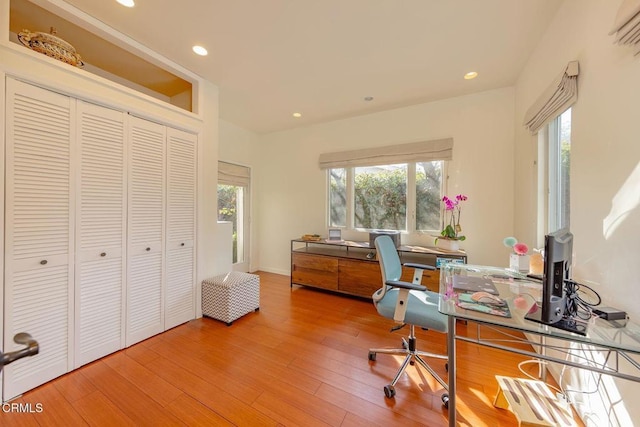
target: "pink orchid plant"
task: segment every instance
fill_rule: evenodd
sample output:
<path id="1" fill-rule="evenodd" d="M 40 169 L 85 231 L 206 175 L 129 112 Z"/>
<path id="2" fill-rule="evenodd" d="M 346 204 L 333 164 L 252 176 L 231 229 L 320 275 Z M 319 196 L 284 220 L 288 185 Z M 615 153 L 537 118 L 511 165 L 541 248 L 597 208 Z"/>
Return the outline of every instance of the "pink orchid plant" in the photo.
<path id="1" fill-rule="evenodd" d="M 459 194 L 452 198 L 445 196 L 441 199 L 444 205 L 443 228 L 440 234 L 442 238 L 462 241 L 466 239 L 465 235 L 460 235 L 462 229 L 460 224 L 461 210 L 461 204 L 469 198 L 465 195 Z M 450 216 L 445 227 L 445 224 L 447 214 Z"/>

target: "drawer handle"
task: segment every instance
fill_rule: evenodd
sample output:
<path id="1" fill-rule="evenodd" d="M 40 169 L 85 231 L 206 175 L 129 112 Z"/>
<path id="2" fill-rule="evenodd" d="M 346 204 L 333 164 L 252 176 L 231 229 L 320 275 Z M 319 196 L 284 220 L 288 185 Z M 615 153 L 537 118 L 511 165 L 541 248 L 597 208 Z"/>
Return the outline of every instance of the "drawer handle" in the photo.
<path id="1" fill-rule="evenodd" d="M 102 252 L 100 255 L 101 257 L 105 257 L 106 256 L 106 252 Z"/>
<path id="2" fill-rule="evenodd" d="M 147 246 L 146 251 L 150 251 L 151 249 L 152 248 L 148 247 Z"/>
<path id="3" fill-rule="evenodd" d="M 183 246 L 181 247 L 185 246 L 185 243 L 181 243 L 180 246 Z"/>
<path id="4" fill-rule="evenodd" d="M 42 265 L 46 265 L 48 261 L 45 259 L 46 260 L 41 260 L 40 263 Z"/>

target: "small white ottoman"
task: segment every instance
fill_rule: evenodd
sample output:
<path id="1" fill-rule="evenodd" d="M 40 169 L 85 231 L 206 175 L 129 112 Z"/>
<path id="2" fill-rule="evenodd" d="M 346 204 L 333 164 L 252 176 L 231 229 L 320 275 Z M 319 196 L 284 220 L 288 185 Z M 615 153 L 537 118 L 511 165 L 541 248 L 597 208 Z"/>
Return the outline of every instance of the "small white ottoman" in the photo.
<path id="1" fill-rule="evenodd" d="M 229 327 L 233 321 L 250 312 L 259 310 L 259 304 L 260 284 L 258 275 L 240 272 L 231 272 L 203 280 L 202 285 L 202 307 L 203 315 L 225 322 Z"/>

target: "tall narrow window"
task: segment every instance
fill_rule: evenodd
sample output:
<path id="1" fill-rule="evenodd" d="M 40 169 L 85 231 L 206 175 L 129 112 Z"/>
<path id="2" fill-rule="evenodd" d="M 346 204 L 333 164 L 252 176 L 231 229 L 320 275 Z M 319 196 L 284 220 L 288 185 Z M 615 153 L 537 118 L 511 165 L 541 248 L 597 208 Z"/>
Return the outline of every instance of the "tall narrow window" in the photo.
<path id="1" fill-rule="evenodd" d="M 218 164 L 218 221 L 228 221 L 232 223 L 232 259 L 234 271 L 242 271 L 247 272 L 249 268 L 249 211 L 249 200 L 250 168 L 221 161 Z"/>
<path id="2" fill-rule="evenodd" d="M 549 124 L 549 156 L 548 167 L 549 171 L 548 180 L 548 231 L 552 232 L 562 228 L 569 228 L 570 224 L 570 163 L 571 141 L 571 109 L 568 109 Z"/>
<path id="3" fill-rule="evenodd" d="M 538 132 L 538 191 L 537 234 L 539 246 L 543 245 L 545 235 L 563 228 L 570 228 L 570 169 L 571 147 L 571 109 L 568 109 L 552 120 Z"/>
<path id="4" fill-rule="evenodd" d="M 243 209 L 244 191 L 243 187 L 231 185 L 218 185 L 218 221 L 227 221 L 232 223 L 233 237 L 233 249 L 232 260 L 234 264 L 243 261 L 244 255 L 242 248 L 243 224 L 242 220 L 243 216 Z M 238 239 L 239 235 L 242 238 Z"/>
<path id="5" fill-rule="evenodd" d="M 545 234 L 556 231 L 562 228 L 569 228 L 570 208 L 570 179 L 571 113 L 571 106 L 578 101 L 578 80 L 580 67 L 578 61 L 570 61 L 562 72 L 528 109 L 525 115 L 524 124 L 532 134 L 537 134 L 538 140 L 538 199 L 537 224 L 538 244 L 541 244 Z"/>

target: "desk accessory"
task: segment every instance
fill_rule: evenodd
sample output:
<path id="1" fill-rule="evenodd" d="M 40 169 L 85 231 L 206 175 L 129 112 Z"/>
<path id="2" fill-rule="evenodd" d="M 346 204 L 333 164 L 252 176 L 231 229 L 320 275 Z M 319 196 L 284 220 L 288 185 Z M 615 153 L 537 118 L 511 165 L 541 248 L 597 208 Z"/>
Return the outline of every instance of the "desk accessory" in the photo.
<path id="1" fill-rule="evenodd" d="M 610 307 L 598 307 L 593 309 L 593 313 L 606 320 L 622 320 L 627 319 L 627 312 L 623 311 Z"/>
<path id="2" fill-rule="evenodd" d="M 461 308 L 475 311 L 493 315 L 502 317 L 511 318 L 511 313 L 509 307 L 506 303 L 503 305 L 490 304 L 474 301 L 471 294 L 465 293 L 460 293 L 458 297 L 456 305 Z"/>
<path id="3" fill-rule="evenodd" d="M 453 277 L 453 290 L 460 292 L 474 292 L 483 291 L 495 295 L 499 295 L 499 293 L 491 279 L 485 277 L 467 276 L 457 275 Z"/>

